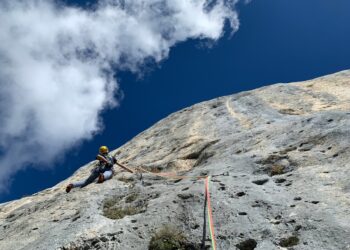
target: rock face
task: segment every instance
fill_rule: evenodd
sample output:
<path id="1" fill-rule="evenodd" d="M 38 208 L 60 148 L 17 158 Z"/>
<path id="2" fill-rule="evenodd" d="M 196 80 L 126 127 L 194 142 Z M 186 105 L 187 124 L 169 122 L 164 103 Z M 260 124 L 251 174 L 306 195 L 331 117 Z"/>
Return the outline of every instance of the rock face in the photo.
<path id="1" fill-rule="evenodd" d="M 215 230 L 218 249 L 259 249 L 263 250 L 284 249 L 350 249 L 350 70 L 300 83 L 278 84 L 201 103 L 172 114 L 113 152 L 120 162 L 132 167 L 142 166 L 150 172 L 170 172 L 186 176 L 211 175 L 211 197 Z M 202 179 L 188 178 L 178 180 L 147 174 L 129 174 L 116 167 L 117 173 L 113 179 L 101 184 L 92 184 L 82 189 L 74 189 L 68 194 L 63 190 L 68 183 L 87 177 L 96 162 L 92 162 L 81 168 L 69 178 L 53 187 L 28 197 L 0 205 L 0 249 L 137 249 L 142 250 L 149 249 L 151 238 L 153 242 L 158 238 L 169 244 L 170 240 L 162 238 L 163 234 L 177 235 L 178 247 L 168 249 L 200 249 L 203 231 L 204 184 Z M 211 244 L 207 232 L 206 245 Z"/>

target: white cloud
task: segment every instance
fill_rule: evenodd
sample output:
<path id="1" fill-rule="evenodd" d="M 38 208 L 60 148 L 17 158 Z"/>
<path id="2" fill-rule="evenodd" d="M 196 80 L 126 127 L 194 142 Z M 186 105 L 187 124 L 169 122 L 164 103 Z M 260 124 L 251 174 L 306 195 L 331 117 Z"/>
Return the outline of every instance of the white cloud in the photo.
<path id="1" fill-rule="evenodd" d="M 146 60 L 151 58 L 157 63 L 168 56 L 169 49 L 177 43 L 192 38 L 218 40 L 222 35 L 225 21 L 229 21 L 233 31 L 237 31 L 239 23 L 234 7 L 237 0 L 125 0 L 103 0 L 90 10 L 62 5 L 50 0 L 1 0 L 0 7 L 0 147 L 3 153 L 0 162 L 0 191 L 5 191 L 5 184 L 14 173 L 22 168 L 31 164 L 48 165 L 82 140 L 90 138 L 103 127 L 99 115 L 104 109 L 118 105 L 115 94 L 119 89 L 114 76 L 116 70 L 121 69 L 137 72 Z"/>

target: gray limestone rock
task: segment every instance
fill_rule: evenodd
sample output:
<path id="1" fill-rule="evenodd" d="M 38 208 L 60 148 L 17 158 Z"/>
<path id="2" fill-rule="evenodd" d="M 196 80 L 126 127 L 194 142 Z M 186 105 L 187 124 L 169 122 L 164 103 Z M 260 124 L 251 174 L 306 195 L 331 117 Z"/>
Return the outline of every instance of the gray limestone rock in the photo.
<path id="1" fill-rule="evenodd" d="M 168 225 L 174 226 L 179 233 L 173 233 L 183 249 L 200 249 L 203 233 L 204 181 L 196 176 L 211 175 L 210 190 L 217 249 L 276 249 L 315 250 L 350 249 L 350 71 L 343 71 L 335 74 L 299 83 L 278 84 L 200 103 L 170 115 L 113 152 L 120 162 L 140 172 L 140 166 L 148 173 L 129 174 L 115 166 L 117 173 L 113 179 L 100 184 L 92 184 L 82 189 L 73 189 L 69 194 L 65 194 L 65 186 L 71 182 L 85 178 L 97 162 L 92 162 L 80 168 L 72 176 L 53 187 L 27 197 L 0 205 L 0 249 L 43 249 L 129 249 L 142 250 L 149 249 L 150 241 L 160 236 L 159 230 Z M 204 245 L 210 245 L 208 226 Z M 183 176 L 177 180 L 174 175 Z"/>

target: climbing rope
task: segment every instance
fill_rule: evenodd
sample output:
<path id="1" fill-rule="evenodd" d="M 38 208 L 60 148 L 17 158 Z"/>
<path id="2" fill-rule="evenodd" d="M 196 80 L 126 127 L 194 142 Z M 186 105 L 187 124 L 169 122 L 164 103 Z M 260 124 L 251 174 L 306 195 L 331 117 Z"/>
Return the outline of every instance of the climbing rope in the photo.
<path id="1" fill-rule="evenodd" d="M 125 170 L 131 173 L 135 173 L 134 169 L 133 171 L 132 168 L 127 167 L 122 164 L 118 162 L 116 162 L 116 164 Z"/>
<path id="2" fill-rule="evenodd" d="M 208 218 L 209 228 L 212 245 L 212 249 L 215 250 L 216 250 L 216 242 L 215 238 L 213 221 L 212 214 L 211 202 L 210 197 L 209 186 L 210 176 L 208 176 L 205 180 L 205 195 L 207 202 L 207 206 Z"/>
<path id="3" fill-rule="evenodd" d="M 210 176 L 180 176 L 173 173 L 155 173 L 147 170 L 142 167 L 138 167 L 134 168 L 127 167 L 119 163 L 116 164 L 118 165 L 127 171 L 131 173 L 138 173 L 142 172 L 165 178 L 169 178 L 182 179 L 190 178 L 205 179 L 205 193 L 204 191 L 205 199 L 204 216 L 203 237 L 202 248 L 204 248 L 204 244 L 206 232 L 206 210 L 207 212 L 208 220 L 210 236 L 211 240 L 212 250 L 216 250 L 216 243 L 214 229 L 212 212 L 210 196 Z"/>
<path id="4" fill-rule="evenodd" d="M 169 172 L 159 173 L 155 173 L 147 170 L 142 167 L 139 167 L 135 169 L 137 169 L 146 173 L 148 173 L 157 176 L 165 178 L 183 179 L 192 178 L 203 179 L 207 177 L 208 176 L 182 176 Z"/>

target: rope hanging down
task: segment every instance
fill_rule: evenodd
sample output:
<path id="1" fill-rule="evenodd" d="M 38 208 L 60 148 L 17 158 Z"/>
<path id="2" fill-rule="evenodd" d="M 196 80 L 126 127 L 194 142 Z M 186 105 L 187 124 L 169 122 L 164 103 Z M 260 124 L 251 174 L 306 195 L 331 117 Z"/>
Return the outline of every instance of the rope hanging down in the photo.
<path id="1" fill-rule="evenodd" d="M 216 250 L 216 242 L 215 238 L 213 221 L 212 214 L 211 202 L 210 197 L 209 186 L 210 176 L 208 176 L 205 180 L 205 195 L 207 203 L 208 220 L 209 226 L 210 235 L 212 243 L 212 249 L 215 250 Z"/>
<path id="2" fill-rule="evenodd" d="M 203 235 L 202 248 L 204 248 L 205 239 L 206 231 L 206 209 L 207 211 L 208 220 L 212 249 L 216 250 L 216 243 L 214 229 L 211 204 L 209 188 L 210 180 L 210 176 L 180 176 L 173 173 L 154 173 L 147 170 L 141 167 L 140 167 L 133 169 L 129 167 L 127 167 L 119 163 L 115 163 L 127 171 L 131 173 L 143 172 L 151 174 L 157 176 L 165 178 L 169 178 L 182 179 L 191 178 L 204 179 L 205 177 L 205 199 L 204 216 Z"/>

